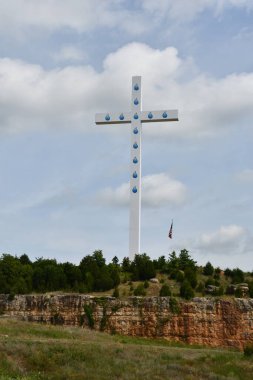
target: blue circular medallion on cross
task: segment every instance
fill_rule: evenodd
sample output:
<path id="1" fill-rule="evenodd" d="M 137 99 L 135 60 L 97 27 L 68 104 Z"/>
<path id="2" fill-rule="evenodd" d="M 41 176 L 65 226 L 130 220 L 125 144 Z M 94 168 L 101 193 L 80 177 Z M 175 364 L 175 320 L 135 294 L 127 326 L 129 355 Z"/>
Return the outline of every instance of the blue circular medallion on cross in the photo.
<path id="1" fill-rule="evenodd" d="M 139 103 L 139 102 L 137 98 L 135 98 L 134 103 L 136 105 L 140 104 Z"/>
<path id="2" fill-rule="evenodd" d="M 110 115 L 108 114 L 106 114 L 105 119 L 107 121 L 111 120 L 110 119 Z"/>
<path id="3" fill-rule="evenodd" d="M 133 178 L 135 178 L 135 180 L 138 176 L 136 170 L 133 174 Z"/>
<path id="4" fill-rule="evenodd" d="M 137 91 L 139 90 L 139 87 L 137 83 L 134 85 L 134 90 Z"/>
<path id="5" fill-rule="evenodd" d="M 138 134 L 138 128 L 136 126 L 133 131 L 134 134 Z"/>
<path id="6" fill-rule="evenodd" d="M 137 193 L 137 187 L 135 185 L 132 189 L 133 194 L 134 193 Z"/>
<path id="7" fill-rule="evenodd" d="M 162 115 L 163 118 L 167 118 L 168 116 L 165 110 Z"/>
<path id="8" fill-rule="evenodd" d="M 133 163 L 136 164 L 138 163 L 138 161 L 137 157 L 134 157 L 133 159 Z"/>
<path id="9" fill-rule="evenodd" d="M 149 111 L 148 118 L 151 119 L 153 118 L 153 114 L 150 112 Z"/>
<path id="10" fill-rule="evenodd" d="M 119 117 L 119 118 L 121 121 L 124 120 L 124 116 L 122 112 Z"/>
<path id="11" fill-rule="evenodd" d="M 136 141 L 133 145 L 133 148 L 136 149 L 138 148 L 138 145 Z"/>

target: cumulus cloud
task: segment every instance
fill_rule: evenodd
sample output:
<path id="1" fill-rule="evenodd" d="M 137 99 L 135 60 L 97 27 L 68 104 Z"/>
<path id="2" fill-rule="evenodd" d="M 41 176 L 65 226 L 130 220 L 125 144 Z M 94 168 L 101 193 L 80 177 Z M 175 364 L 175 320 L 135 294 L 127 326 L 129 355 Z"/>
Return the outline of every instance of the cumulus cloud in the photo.
<path id="1" fill-rule="evenodd" d="M 236 254 L 243 253 L 247 244 L 248 234 L 246 230 L 242 227 L 237 225 L 229 225 L 227 226 L 223 226 L 218 230 L 213 232 L 207 233 L 202 234 L 198 240 L 197 245 L 196 243 L 198 249 L 204 252 L 209 252 L 215 254 L 222 254 L 220 255 L 229 254 Z"/>
<path id="2" fill-rule="evenodd" d="M 143 205 L 150 207 L 159 207 L 165 205 L 177 205 L 183 203 L 185 200 L 187 191 L 185 185 L 179 181 L 173 179 L 165 173 L 159 173 L 159 174 L 144 176 L 142 179 L 142 201 Z M 112 206 L 124 206 L 128 205 L 129 201 L 129 183 L 124 183 L 115 189 L 107 188 L 102 191 L 98 194 L 98 199 L 104 203 L 108 204 Z"/>
<path id="3" fill-rule="evenodd" d="M 50 128 L 78 128 L 84 131 L 94 126 L 94 112 L 104 112 L 120 110 L 129 110 L 131 83 L 131 75 L 143 75 L 143 109 L 161 109 L 165 108 L 179 109 L 179 124 L 169 126 L 162 123 L 154 128 L 145 127 L 145 133 L 149 136 L 187 138 L 209 137 L 230 129 L 238 125 L 242 126 L 252 120 L 253 114 L 252 100 L 253 96 L 253 73 L 235 74 L 219 79 L 198 75 L 186 81 L 182 79 L 191 68 L 190 61 L 179 58 L 177 50 L 173 47 L 168 47 L 162 50 L 152 48 L 144 43 L 132 43 L 124 46 L 106 57 L 103 64 L 103 70 L 99 72 L 89 65 L 69 66 L 62 68 L 47 70 L 38 65 L 31 64 L 18 60 L 6 59 L 0 59 L 0 131 L 5 132 L 15 132 L 29 129 Z"/>

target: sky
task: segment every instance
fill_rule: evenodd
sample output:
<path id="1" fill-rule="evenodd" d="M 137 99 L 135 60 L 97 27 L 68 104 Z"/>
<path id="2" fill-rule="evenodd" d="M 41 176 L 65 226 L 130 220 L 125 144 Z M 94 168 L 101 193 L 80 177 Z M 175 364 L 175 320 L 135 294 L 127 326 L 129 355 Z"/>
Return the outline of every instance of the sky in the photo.
<path id="1" fill-rule="evenodd" d="M 179 122 L 143 124 L 142 161 L 143 186 L 142 191 L 141 251 L 153 259 L 185 248 L 201 266 L 210 261 L 216 266 L 253 270 L 253 163 L 252 159 L 253 115 L 253 0 L 7 0 L 0 1 L 0 252 L 19 256 L 25 252 L 32 260 L 40 257 L 56 259 L 60 262 L 68 261 L 78 264 L 82 258 L 100 248 L 108 262 L 116 255 L 121 260 L 128 255 L 130 131 L 130 125 L 95 126 L 95 112 L 130 111 L 132 76 L 142 75 L 142 110 L 179 109 Z M 173 239 L 168 239 L 168 232 L 173 218 Z"/>

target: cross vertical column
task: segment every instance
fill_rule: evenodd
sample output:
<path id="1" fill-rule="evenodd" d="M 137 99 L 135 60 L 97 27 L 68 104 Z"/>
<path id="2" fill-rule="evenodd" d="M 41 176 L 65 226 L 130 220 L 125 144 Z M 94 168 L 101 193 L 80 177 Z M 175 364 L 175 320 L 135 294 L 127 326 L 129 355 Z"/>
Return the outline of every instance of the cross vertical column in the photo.
<path id="1" fill-rule="evenodd" d="M 122 112 L 122 111 L 111 113 L 97 113 L 95 119 L 97 125 L 124 124 L 131 124 L 131 145 L 130 178 L 130 212 L 129 235 L 129 258 L 133 261 L 134 255 L 140 253 L 140 235 L 141 213 L 141 145 L 142 123 L 155 122 L 165 122 L 178 121 L 178 111 L 165 109 L 156 111 L 142 111 L 141 106 L 141 76 L 132 77 L 132 89 L 131 112 Z"/>
<path id="2" fill-rule="evenodd" d="M 141 136 L 142 132 L 141 115 L 141 76 L 136 76 L 132 78 L 132 89 L 131 112 L 131 138 L 130 173 L 130 209 L 129 232 L 129 257 L 132 261 L 134 259 L 134 255 L 140 253 L 140 232 L 141 210 Z"/>

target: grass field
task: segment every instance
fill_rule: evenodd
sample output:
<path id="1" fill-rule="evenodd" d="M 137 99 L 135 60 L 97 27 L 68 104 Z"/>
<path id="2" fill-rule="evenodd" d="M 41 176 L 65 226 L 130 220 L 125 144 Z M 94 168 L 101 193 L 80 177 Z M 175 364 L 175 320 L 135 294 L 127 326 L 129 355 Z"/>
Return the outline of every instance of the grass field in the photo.
<path id="1" fill-rule="evenodd" d="M 0 319 L 0 380 L 9 380 L 75 379 L 100 380 L 108 379 L 122 380 L 133 379 L 140 380 L 151 379 L 196 380 L 200 379 L 207 380 L 232 379 L 253 380 L 253 358 L 245 358 L 242 353 L 233 351 L 210 349 L 171 344 L 163 340 L 156 340 L 126 337 L 96 332 L 79 328 L 49 326 L 5 319 Z"/>

